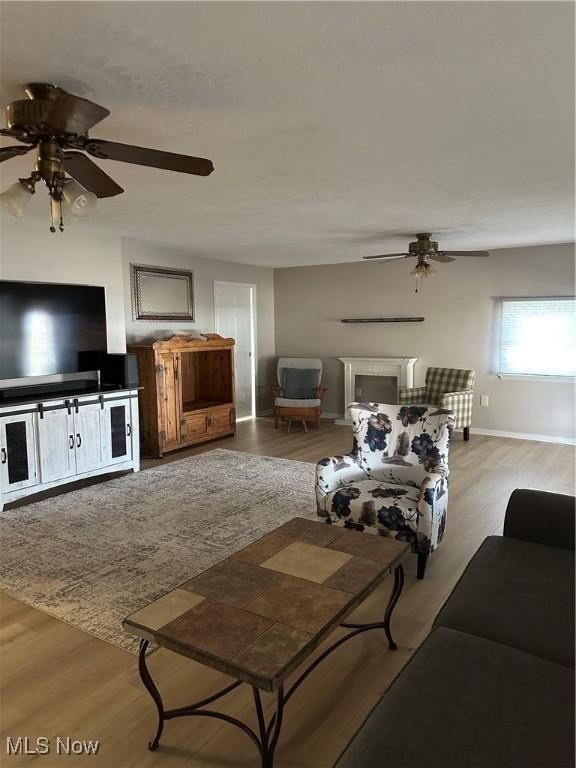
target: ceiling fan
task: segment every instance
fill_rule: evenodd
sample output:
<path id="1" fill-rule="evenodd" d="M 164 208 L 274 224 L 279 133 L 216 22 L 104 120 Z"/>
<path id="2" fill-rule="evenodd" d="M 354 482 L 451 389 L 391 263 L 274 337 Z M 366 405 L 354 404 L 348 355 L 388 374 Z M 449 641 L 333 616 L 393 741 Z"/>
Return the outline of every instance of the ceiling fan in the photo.
<path id="1" fill-rule="evenodd" d="M 417 263 L 414 269 L 410 274 L 417 279 L 429 277 L 436 272 L 431 263 L 430 259 L 440 262 L 449 262 L 455 260 L 454 257 L 485 257 L 489 256 L 489 251 L 459 251 L 439 250 L 437 241 L 431 240 L 432 235 L 428 233 L 420 233 L 416 235 L 417 240 L 409 243 L 407 252 L 362 257 L 367 260 L 377 259 L 386 261 L 390 261 L 413 257 L 417 258 Z"/>
<path id="2" fill-rule="evenodd" d="M 7 128 L 0 129 L 0 135 L 11 137 L 25 145 L 0 147 L 0 163 L 36 149 L 35 167 L 29 177 L 20 179 L 0 195 L 0 204 L 16 217 L 21 217 L 39 181 L 45 181 L 51 200 L 51 231 L 63 230 L 65 224 L 88 213 L 94 208 L 97 198 L 111 197 L 123 193 L 123 189 L 83 152 L 94 157 L 207 177 L 215 168 L 210 160 L 88 137 L 88 131 L 110 114 L 109 110 L 91 101 L 68 93 L 58 86 L 42 83 L 33 83 L 25 86 L 27 98 L 12 102 L 6 106 Z"/>

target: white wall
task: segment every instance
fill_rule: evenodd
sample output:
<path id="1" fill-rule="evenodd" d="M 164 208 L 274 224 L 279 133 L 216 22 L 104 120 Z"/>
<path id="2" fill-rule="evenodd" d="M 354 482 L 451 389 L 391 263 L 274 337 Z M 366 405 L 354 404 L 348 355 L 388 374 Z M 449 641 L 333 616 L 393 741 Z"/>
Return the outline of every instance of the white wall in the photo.
<path id="1" fill-rule="evenodd" d="M 66 229 L 64 233 L 50 233 L 48 223 L 29 219 L 16 219 L 2 212 L 0 220 L 0 278 L 10 280 L 70 283 L 104 286 L 106 291 L 108 346 L 110 352 L 125 352 L 124 302 L 121 251 L 121 243 L 119 237 L 101 230 L 92 230 L 81 223 Z"/>
<path id="2" fill-rule="evenodd" d="M 271 396 L 268 384 L 274 367 L 274 284 L 273 269 L 202 258 L 185 251 L 124 238 L 122 248 L 126 331 L 128 342 L 152 338 L 166 338 L 178 332 L 185 333 L 192 330 L 214 332 L 214 281 L 229 281 L 256 285 L 257 339 L 257 401 L 258 411 L 271 408 Z M 132 314 L 130 287 L 130 263 L 135 263 L 192 270 L 194 275 L 195 323 L 177 323 L 134 321 Z"/>
<path id="3" fill-rule="evenodd" d="M 342 364 L 335 358 L 342 356 L 371 356 L 402 355 L 419 357 L 415 370 L 416 385 L 423 384 L 426 368 L 430 365 L 476 369 L 477 376 L 473 426 L 495 430 L 567 437 L 574 436 L 574 385 L 570 382 L 498 379 L 494 366 L 496 297 L 574 295 L 574 245 L 552 245 L 495 251 L 486 259 L 461 258 L 449 264 L 438 264 L 438 274 L 423 283 L 418 294 L 414 293 L 414 280 L 408 276 L 414 264 L 408 260 L 381 263 L 367 262 L 325 266 L 277 269 L 275 275 L 276 354 L 280 356 L 322 356 L 324 363 L 324 382 L 329 388 L 325 402 L 325 412 L 342 413 L 344 408 Z M 426 317 L 423 324 L 342 325 L 339 320 L 346 317 L 375 317 L 385 315 L 416 315 Z M 479 407 L 480 394 L 489 394 L 489 408 Z"/>

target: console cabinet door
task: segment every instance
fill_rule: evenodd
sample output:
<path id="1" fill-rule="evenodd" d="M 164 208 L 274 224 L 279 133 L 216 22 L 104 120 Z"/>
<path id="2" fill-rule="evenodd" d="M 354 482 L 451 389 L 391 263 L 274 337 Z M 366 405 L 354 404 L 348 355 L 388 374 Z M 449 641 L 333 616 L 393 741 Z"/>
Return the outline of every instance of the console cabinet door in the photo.
<path id="1" fill-rule="evenodd" d="M 103 411 L 99 403 L 85 405 L 80 404 L 78 410 L 74 412 L 74 425 L 76 464 L 76 473 L 80 474 L 104 466 L 102 431 L 102 419 L 101 415 Z"/>
<path id="2" fill-rule="evenodd" d="M 38 414 L 36 419 L 37 429 L 39 470 L 41 483 L 46 483 L 72 476 L 76 474 L 74 416 L 64 408 L 59 410 L 45 411 L 42 415 Z"/>
<path id="3" fill-rule="evenodd" d="M 116 400 L 109 402 L 105 402 L 103 413 L 103 449 L 105 466 L 132 460 L 132 432 L 130 400 L 125 400 Z"/>
<path id="4" fill-rule="evenodd" d="M 36 456 L 34 434 L 34 414 L 24 414 L 4 417 L 0 416 L 0 483 L 5 493 L 37 485 L 36 468 Z"/>

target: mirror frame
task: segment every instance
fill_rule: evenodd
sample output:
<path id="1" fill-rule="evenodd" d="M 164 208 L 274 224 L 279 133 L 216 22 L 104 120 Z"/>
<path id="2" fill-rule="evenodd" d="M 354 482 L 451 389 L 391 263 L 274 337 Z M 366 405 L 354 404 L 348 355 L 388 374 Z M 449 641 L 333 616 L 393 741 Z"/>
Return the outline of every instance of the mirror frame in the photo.
<path id="1" fill-rule="evenodd" d="M 133 319 L 143 321 L 161 321 L 194 322 L 194 294 L 193 271 L 140 264 L 130 264 Z M 143 290 L 142 280 L 143 276 L 164 278 L 168 277 L 185 279 L 187 284 L 187 307 L 185 311 L 164 313 L 149 311 L 145 309 L 145 296 Z"/>

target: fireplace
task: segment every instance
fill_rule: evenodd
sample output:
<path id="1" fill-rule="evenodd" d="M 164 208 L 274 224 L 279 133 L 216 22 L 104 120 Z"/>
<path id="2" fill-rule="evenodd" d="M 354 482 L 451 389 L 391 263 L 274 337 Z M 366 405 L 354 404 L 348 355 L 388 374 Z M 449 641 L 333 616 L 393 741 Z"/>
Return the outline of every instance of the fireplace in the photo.
<path id="1" fill-rule="evenodd" d="M 344 364 L 344 418 L 335 420 L 337 424 L 352 424 L 347 408 L 348 404 L 359 400 L 364 401 L 398 403 L 398 387 L 413 387 L 413 367 L 418 358 L 408 357 L 395 357 L 363 358 L 337 358 Z M 380 378 L 379 386 L 364 377 Z M 380 390 L 383 397 L 374 397 Z M 357 391 L 361 393 L 361 397 L 356 396 Z"/>

